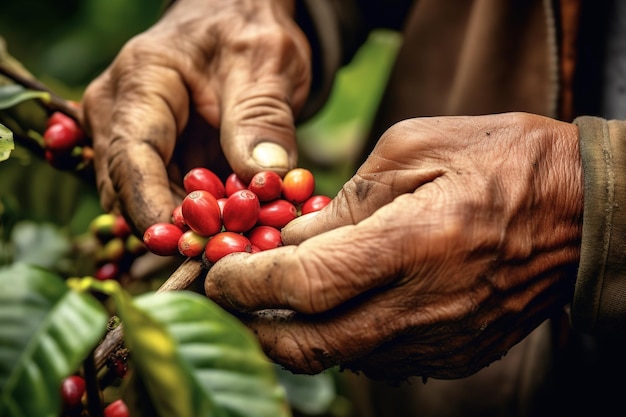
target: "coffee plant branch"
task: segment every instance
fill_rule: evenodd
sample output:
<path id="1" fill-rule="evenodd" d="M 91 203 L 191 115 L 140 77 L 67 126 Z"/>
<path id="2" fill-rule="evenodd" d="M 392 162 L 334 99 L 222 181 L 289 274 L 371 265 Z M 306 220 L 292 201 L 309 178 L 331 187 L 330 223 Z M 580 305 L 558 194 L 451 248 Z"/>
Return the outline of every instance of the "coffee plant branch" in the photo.
<path id="1" fill-rule="evenodd" d="M 0 64 L 0 74 L 10 79 L 16 83 L 28 89 L 47 92 L 50 96 L 50 102 L 43 104 L 51 110 L 61 111 L 79 122 L 79 114 L 76 108 L 73 106 L 66 100 L 56 94 L 50 89 L 38 80 L 24 76 L 11 68 L 1 63 Z"/>
<path id="2" fill-rule="evenodd" d="M 187 289 L 203 272 L 204 267 L 202 261 L 196 259 L 188 258 L 181 264 L 157 290 L 157 292 L 174 291 Z M 103 368 L 106 364 L 107 358 L 119 348 L 123 343 L 123 337 L 122 324 L 120 324 L 112 330 L 108 332 L 104 338 L 97 347 L 95 351 L 95 364 L 98 369 Z"/>

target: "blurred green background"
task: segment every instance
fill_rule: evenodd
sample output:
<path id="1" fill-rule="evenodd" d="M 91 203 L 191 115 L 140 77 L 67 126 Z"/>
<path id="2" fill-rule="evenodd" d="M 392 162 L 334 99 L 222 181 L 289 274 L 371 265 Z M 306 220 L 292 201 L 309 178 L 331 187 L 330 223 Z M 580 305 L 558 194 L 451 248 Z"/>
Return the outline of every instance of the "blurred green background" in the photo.
<path id="1" fill-rule="evenodd" d="M 162 13 L 162 2 L 155 0 L 22 0 L 4 2 L 0 8 L 0 37 L 4 38 L 9 53 L 20 62 L 41 81 L 66 99 L 79 100 L 86 85 L 106 67 L 129 38 L 149 27 Z M 393 58 L 399 43 L 399 34 L 387 31 L 376 31 L 359 51 L 351 63 L 340 72 L 329 101 L 320 113 L 299 128 L 298 133 L 301 150 L 301 165 L 312 169 L 316 176 L 318 193 L 334 196 L 341 186 L 354 172 L 354 160 L 377 104 Z M 56 170 L 24 149 L 18 147 L 8 161 L 0 162 L 0 264 L 10 258 L 1 244 L 11 239 L 12 226 L 21 221 L 55 224 L 72 237 L 85 232 L 90 221 L 101 212 L 95 185 L 78 179 L 73 174 Z"/>

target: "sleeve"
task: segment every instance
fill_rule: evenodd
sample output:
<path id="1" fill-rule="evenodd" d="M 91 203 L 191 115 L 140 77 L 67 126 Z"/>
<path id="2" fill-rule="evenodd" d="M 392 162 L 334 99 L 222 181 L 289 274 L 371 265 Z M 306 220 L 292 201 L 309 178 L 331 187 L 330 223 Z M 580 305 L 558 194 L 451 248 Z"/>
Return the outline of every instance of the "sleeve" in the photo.
<path id="1" fill-rule="evenodd" d="M 624 335 L 626 328 L 626 122 L 614 120 L 609 121 L 595 117 L 584 116 L 577 118 L 574 122 L 579 128 L 579 138 L 584 180 L 584 210 L 580 261 L 571 309 L 573 326 L 582 331 L 599 335 Z"/>
<path id="2" fill-rule="evenodd" d="M 337 71 L 351 60 L 358 49 L 366 40 L 372 30 L 378 28 L 400 30 L 413 0 L 391 0 L 386 2 L 366 0 L 298 0 L 296 4 L 296 20 L 310 42 L 312 53 L 312 69 L 313 77 L 310 95 L 304 110 L 300 114 L 299 121 L 307 119 L 321 108 L 329 96 Z"/>

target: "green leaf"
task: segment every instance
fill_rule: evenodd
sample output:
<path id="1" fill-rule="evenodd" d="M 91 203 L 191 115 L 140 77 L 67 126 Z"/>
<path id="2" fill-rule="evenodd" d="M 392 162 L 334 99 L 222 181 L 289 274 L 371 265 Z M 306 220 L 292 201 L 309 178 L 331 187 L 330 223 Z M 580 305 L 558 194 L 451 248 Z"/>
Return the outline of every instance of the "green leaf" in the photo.
<path id="1" fill-rule="evenodd" d="M 58 226 L 51 223 L 40 223 L 26 220 L 17 223 L 13 228 L 12 235 L 12 242 L 14 246 L 14 261 L 38 266 L 46 269 L 59 271 L 63 269 L 63 261 L 67 261 L 72 249 L 72 245 L 69 236 L 61 230 Z"/>
<path id="2" fill-rule="evenodd" d="M 59 388 L 61 380 L 77 370 L 80 364 L 97 343 L 104 333 L 108 316 L 97 300 L 92 296 L 69 290 L 62 278 L 45 270 L 19 263 L 0 269 L 0 415 L 4 417 L 57 416 L 60 410 Z"/>
<path id="3" fill-rule="evenodd" d="M 210 416 L 223 417 L 250 416 L 252 409 L 254 415 L 260 417 L 287 417 L 291 415 L 285 392 L 278 382 L 273 366 L 264 354 L 257 340 L 245 326 L 206 297 L 187 291 L 178 291 L 144 294 L 133 299 L 114 281 L 72 281 L 77 288 L 94 289 L 113 296 L 118 314 L 124 324 L 124 340 L 130 352 L 139 382 L 160 416 Z"/>
<path id="4" fill-rule="evenodd" d="M 244 325 L 207 298 L 199 294 L 185 291 L 146 294 L 136 298 L 135 304 L 163 324 L 175 342 L 181 362 L 178 366 L 188 374 L 192 384 L 194 396 L 201 396 L 214 402 L 222 412 L 212 415 L 272 417 L 291 416 L 284 389 L 278 382 L 274 368 L 263 352 L 256 338 Z M 143 353 L 137 352 L 134 357 L 144 358 Z M 160 390 L 159 395 L 167 395 L 167 391 Z M 207 415 L 197 413 L 193 415 Z"/>
<path id="5" fill-rule="evenodd" d="M 333 376 L 329 373 L 330 371 L 313 375 L 295 374 L 276 365 L 276 373 L 281 384 L 285 387 L 289 401 L 292 407 L 306 415 L 314 416 L 317 415 L 327 415 L 337 395 Z"/>
<path id="6" fill-rule="evenodd" d="M 49 93 L 44 91 L 29 90 L 18 84 L 9 84 L 0 86 L 0 109 L 7 109 L 25 101 L 35 99 L 39 99 L 48 102 L 51 98 Z"/>
<path id="7" fill-rule="evenodd" d="M 118 314 L 124 324 L 124 333 L 126 345 L 131 353 L 133 362 L 149 396 L 154 406 L 162 417 L 169 416 L 207 416 L 216 414 L 210 412 L 214 405 L 210 403 L 210 398 L 198 395 L 198 390 L 194 389 L 189 374 L 185 369 L 177 350 L 176 344 L 162 323 L 135 305 L 129 295 L 118 287 L 109 293 L 115 298 Z"/>
<path id="8" fill-rule="evenodd" d="M 15 147 L 13 137 L 13 133 L 7 128 L 4 125 L 0 124 L 0 162 L 8 159 L 12 151 Z"/>

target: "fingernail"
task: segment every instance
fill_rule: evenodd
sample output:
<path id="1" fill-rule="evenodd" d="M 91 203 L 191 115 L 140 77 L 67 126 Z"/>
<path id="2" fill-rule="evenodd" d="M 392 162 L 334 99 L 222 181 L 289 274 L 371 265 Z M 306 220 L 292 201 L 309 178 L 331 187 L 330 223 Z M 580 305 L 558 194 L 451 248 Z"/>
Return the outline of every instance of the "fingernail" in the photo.
<path id="1" fill-rule="evenodd" d="M 283 227 L 283 231 L 290 228 L 300 226 L 301 224 L 305 224 L 318 214 L 320 213 L 318 212 L 312 212 L 307 214 L 299 216 L 293 220 Z"/>
<path id="2" fill-rule="evenodd" d="M 289 167 L 289 160 L 287 151 L 281 146 L 272 142 L 261 142 L 253 149 L 252 156 L 253 160 L 260 166 L 267 168 L 283 168 L 285 169 Z"/>

